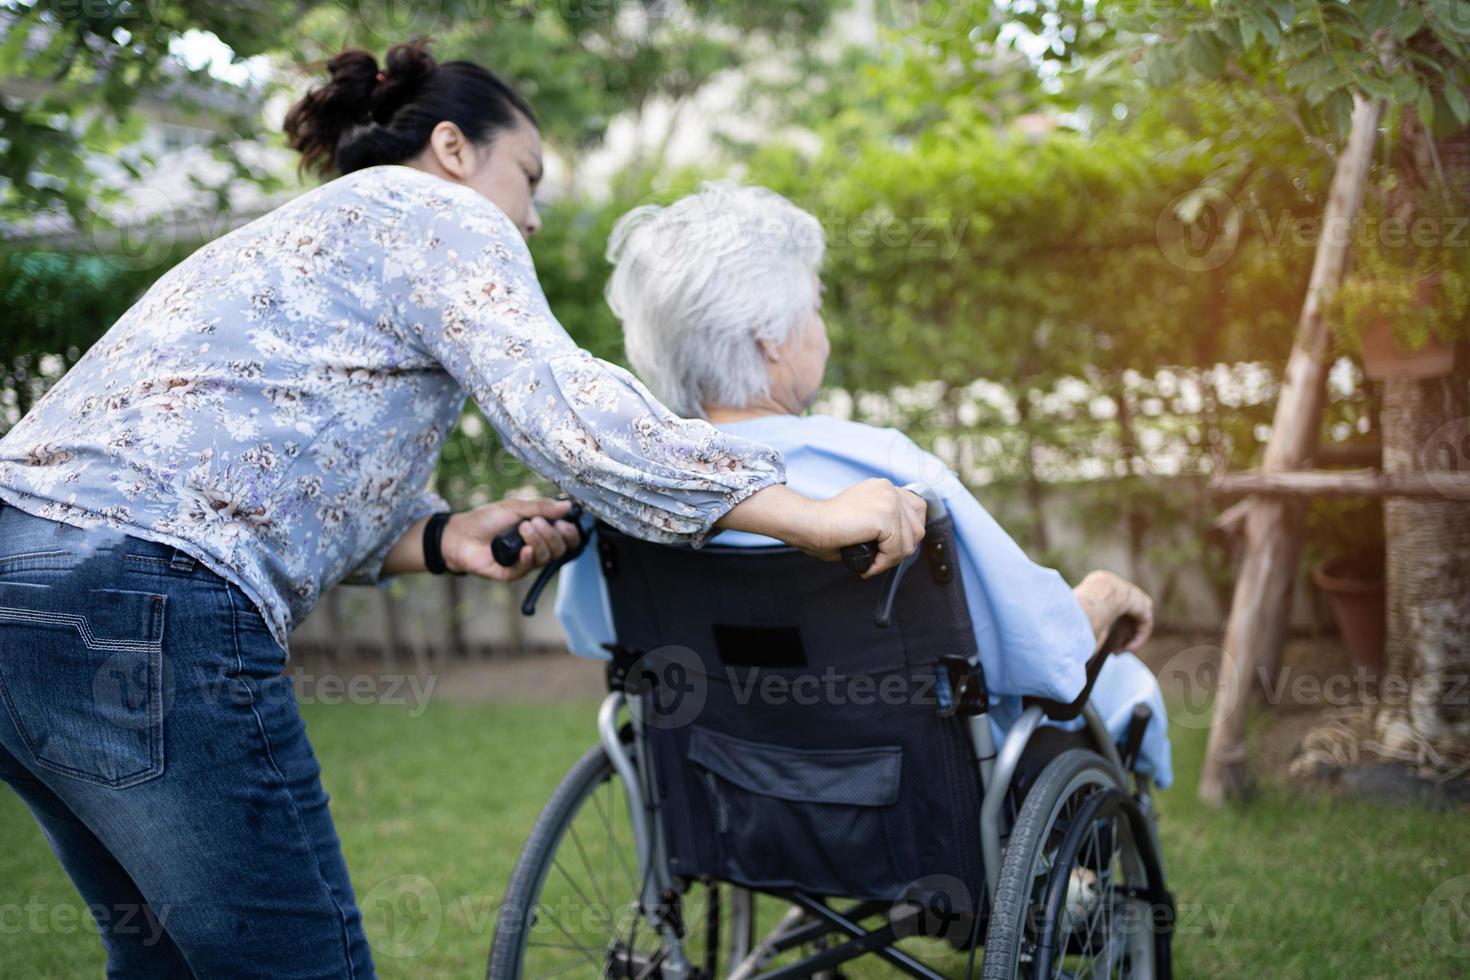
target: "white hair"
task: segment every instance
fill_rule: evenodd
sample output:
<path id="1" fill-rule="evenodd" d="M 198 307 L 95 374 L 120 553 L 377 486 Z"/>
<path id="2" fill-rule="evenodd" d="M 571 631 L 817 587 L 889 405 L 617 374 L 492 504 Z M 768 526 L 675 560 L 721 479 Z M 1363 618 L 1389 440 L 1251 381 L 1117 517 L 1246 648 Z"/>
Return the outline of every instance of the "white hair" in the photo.
<path id="1" fill-rule="evenodd" d="M 657 398 L 683 417 L 703 417 L 706 404 L 740 408 L 769 392 L 769 374 L 757 340 L 779 346 L 818 304 L 816 274 L 824 252 L 824 231 L 816 218 L 769 189 L 721 181 L 704 183 L 699 191 L 665 207 L 641 206 L 622 216 L 613 228 L 606 255 L 614 267 L 606 289 L 607 302 L 622 324 L 628 360 Z"/>

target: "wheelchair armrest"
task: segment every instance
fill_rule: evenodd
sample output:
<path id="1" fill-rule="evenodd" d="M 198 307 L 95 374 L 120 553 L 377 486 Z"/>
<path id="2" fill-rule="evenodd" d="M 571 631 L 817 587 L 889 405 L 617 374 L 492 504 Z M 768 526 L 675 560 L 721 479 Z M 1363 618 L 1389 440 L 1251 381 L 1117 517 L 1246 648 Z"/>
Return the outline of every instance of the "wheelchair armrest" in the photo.
<path id="1" fill-rule="evenodd" d="M 1089 699 L 1098 676 L 1105 660 L 1111 653 L 1123 648 L 1137 632 L 1137 623 L 1132 616 L 1123 616 L 1114 622 L 1100 647 L 1086 664 L 1086 679 L 1083 689 L 1072 702 L 1062 702 L 1042 697 L 1028 696 L 1023 699 L 1023 706 L 1028 707 L 1040 707 L 1045 715 L 1052 721 L 1070 721 L 1080 716 Z"/>

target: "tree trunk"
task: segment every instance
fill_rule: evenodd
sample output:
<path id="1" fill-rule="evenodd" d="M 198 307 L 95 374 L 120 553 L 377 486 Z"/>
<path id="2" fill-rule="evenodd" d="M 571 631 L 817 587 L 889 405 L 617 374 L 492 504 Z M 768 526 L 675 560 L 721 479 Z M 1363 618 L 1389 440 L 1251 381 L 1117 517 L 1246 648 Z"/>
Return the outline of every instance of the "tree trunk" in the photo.
<path id="1" fill-rule="evenodd" d="M 1226 633 L 1210 737 L 1199 789 L 1200 799 L 1215 805 L 1244 792 L 1250 779 L 1244 744 L 1249 690 L 1257 662 L 1277 663 L 1285 634 L 1301 545 L 1301 504 L 1268 498 L 1257 498 L 1247 521 L 1247 549 L 1238 577 Z M 1267 471 L 1299 468 L 1313 453 L 1318 438 L 1329 354 L 1328 331 L 1322 315 L 1323 300 L 1340 285 L 1352 236 L 1340 233 L 1350 226 L 1361 208 L 1382 108 L 1381 102 L 1356 99 L 1350 135 L 1334 174 L 1323 221 L 1325 232 L 1317 247 L 1309 285 L 1262 464 Z"/>
<path id="2" fill-rule="evenodd" d="M 1442 757 L 1459 757 L 1470 751 L 1470 566 L 1470 500 L 1389 498 L 1385 503 L 1388 605 L 1387 671 L 1375 727 L 1378 740 L 1394 752 L 1414 751 L 1426 743 Z M 1458 369 L 1452 377 L 1428 380 L 1392 379 L 1385 382 L 1382 416 L 1385 469 L 1389 472 L 1418 472 L 1447 462 L 1436 450 L 1435 432 L 1470 418 L 1470 383 L 1463 354 Z"/>
<path id="3" fill-rule="evenodd" d="M 1398 757 L 1470 761 L 1470 555 L 1470 500 L 1454 491 L 1438 497 L 1387 500 L 1385 507 L 1388 621 L 1387 671 L 1374 727 L 1377 740 Z M 1470 458 L 1470 365 L 1462 343 L 1452 375 L 1428 380 L 1390 378 L 1384 382 L 1381 416 L 1385 469 L 1389 474 L 1426 475 L 1433 485 L 1436 470 L 1463 472 Z M 1412 110 L 1407 111 L 1392 166 L 1397 180 L 1386 202 L 1388 212 L 1412 227 L 1420 215 L 1463 214 L 1470 175 L 1470 126 L 1436 140 Z"/>

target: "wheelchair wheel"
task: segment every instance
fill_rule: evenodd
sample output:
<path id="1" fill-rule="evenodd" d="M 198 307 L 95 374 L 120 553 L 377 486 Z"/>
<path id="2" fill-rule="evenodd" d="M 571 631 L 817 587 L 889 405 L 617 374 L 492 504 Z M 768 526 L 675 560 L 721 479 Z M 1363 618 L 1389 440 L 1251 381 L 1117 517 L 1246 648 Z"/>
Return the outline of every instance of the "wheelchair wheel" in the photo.
<path id="1" fill-rule="evenodd" d="M 986 939 L 982 977 L 988 980 L 1017 977 L 1036 978 L 1106 977 L 1151 980 L 1170 976 L 1169 947 L 1173 909 L 1164 890 L 1161 865 L 1146 818 L 1102 758 L 1089 750 L 1075 749 L 1062 753 L 1046 767 L 1028 793 L 1006 845 Z"/>
<path id="2" fill-rule="evenodd" d="M 515 868 L 501 908 L 490 953 L 487 980 L 533 980 L 545 977 L 663 978 L 672 951 L 639 902 L 641 882 L 625 790 L 601 746 L 594 747 L 566 774 L 536 821 Z M 667 908 L 677 926 L 679 948 L 692 969 L 691 980 L 716 977 L 748 954 L 755 927 L 751 894 L 723 884 L 697 881 L 684 884 L 680 893 L 667 896 Z M 636 766 L 636 749 L 627 745 Z"/>

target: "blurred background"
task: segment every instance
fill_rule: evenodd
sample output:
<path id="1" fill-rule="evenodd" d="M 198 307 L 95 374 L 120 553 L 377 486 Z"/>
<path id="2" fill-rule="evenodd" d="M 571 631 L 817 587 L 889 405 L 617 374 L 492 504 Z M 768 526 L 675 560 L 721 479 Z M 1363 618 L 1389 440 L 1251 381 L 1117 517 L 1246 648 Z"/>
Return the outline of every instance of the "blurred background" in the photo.
<path id="1" fill-rule="evenodd" d="M 1470 257 L 1470 5 L 1460 0 L 1245 0 L 1206 2 L 807 0 L 398 0 L 347 2 L 172 0 L 0 1 L 0 433 L 14 423 L 160 274 L 189 252 L 305 189 L 279 131 L 282 114 L 332 53 L 428 35 L 438 58 L 470 57 L 509 77 L 541 116 L 548 157 L 540 233 L 530 245 L 553 310 L 577 342 L 625 364 L 618 326 L 602 299 L 607 231 L 629 207 L 670 200 L 719 175 L 770 186 L 820 218 L 828 238 L 824 311 L 834 350 L 818 411 L 901 428 L 946 461 L 1032 556 L 1075 581 L 1095 566 L 1123 573 L 1156 597 L 1162 634 L 1146 652 L 1172 701 L 1182 773 L 1167 845 L 1190 849 L 1190 823 L 1204 835 L 1183 868 L 1201 884 L 1191 973 L 1237 973 L 1272 962 L 1272 975 L 1470 973 L 1470 857 L 1462 833 L 1470 738 L 1470 415 L 1466 383 Z M 292 656 L 307 698 L 322 676 L 428 677 L 450 703 L 493 702 L 525 732 L 563 720 L 585 741 L 599 673 L 566 657 L 548 600 L 529 621 L 515 613 L 522 587 L 421 576 L 379 589 L 335 589 L 295 635 Z M 354 753 L 399 738 L 434 743 L 397 775 L 427 786 L 455 766 L 453 744 L 481 744 L 462 715 L 428 712 L 433 725 L 324 721 L 323 756 L 338 756 L 341 807 L 386 808 Z M 516 462 L 471 404 L 444 451 L 436 488 L 458 507 L 548 490 Z M 482 878 L 461 887 L 448 869 L 430 880 L 450 926 L 471 933 L 385 966 L 422 976 L 472 963 L 480 933 L 447 911 L 452 896 L 497 888 Z M 377 851 L 404 828 L 348 839 L 350 861 L 386 882 L 395 873 Z M 1332 808 L 1343 794 L 1428 806 L 1412 814 Z M 496 832 L 515 842 L 545 793 L 531 788 Z M 1390 711 L 1379 681 L 1386 672 L 1421 687 Z M 500 701 L 574 705 L 535 723 Z M 1327 798 L 1303 805 L 1269 787 L 1317 782 Z M 1299 931 L 1331 930 L 1298 950 L 1279 927 L 1283 905 Z M 1322 863 L 1287 874 L 1268 870 L 1287 854 L 1321 853 Z M 1222 662 L 1242 668 L 1223 712 L 1215 699 Z M 1321 368 L 1292 385 L 1286 367 L 1295 346 Z M 1247 749 L 1269 776 L 1264 798 L 1239 770 Z M 1253 811 L 1194 809 L 1197 789 L 1208 803 L 1254 797 Z M 1217 771 L 1200 773 L 1213 717 Z M 490 757 L 525 738 L 491 739 Z M 1394 846 L 1363 843 L 1390 827 Z M 1250 897 L 1274 889 L 1268 911 Z"/>

